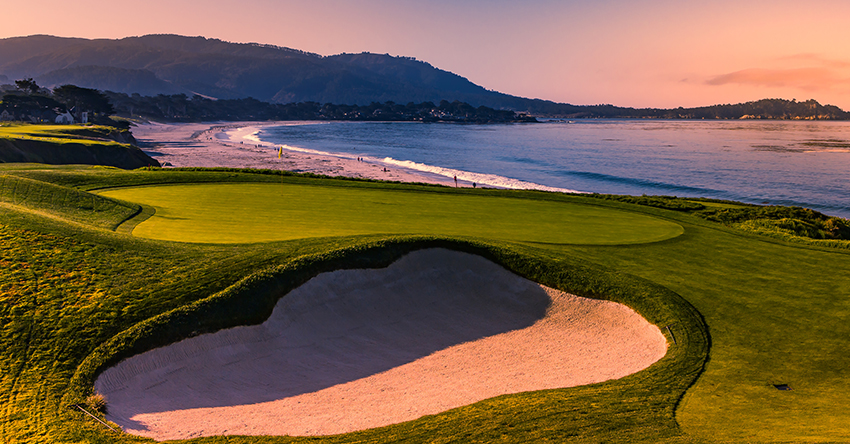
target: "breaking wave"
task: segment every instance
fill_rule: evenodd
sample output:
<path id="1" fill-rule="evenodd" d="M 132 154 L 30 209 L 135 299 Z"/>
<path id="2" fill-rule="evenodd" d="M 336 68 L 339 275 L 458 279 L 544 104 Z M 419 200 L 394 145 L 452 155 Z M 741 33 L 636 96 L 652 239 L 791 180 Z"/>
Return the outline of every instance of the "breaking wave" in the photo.
<path id="1" fill-rule="evenodd" d="M 359 158 L 366 162 L 404 168 L 410 170 L 452 178 L 456 177 L 460 181 L 470 182 L 480 186 L 508 189 L 517 189 L 547 191 L 547 192 L 576 193 L 586 194 L 587 192 L 563 188 L 553 187 L 535 183 L 492 174 L 478 173 L 455 169 L 436 166 L 405 160 L 398 160 L 391 157 L 378 158 L 347 153 L 333 153 L 283 144 L 267 145 L 259 136 L 259 130 L 243 137 L 246 140 L 274 149 L 283 148 L 284 150 L 318 155 L 329 156 L 354 160 Z"/>
<path id="2" fill-rule="evenodd" d="M 585 192 L 563 188 L 553 187 L 491 174 L 476 173 L 462 170 L 441 167 L 418 163 L 406 160 L 399 160 L 389 157 L 385 157 L 379 161 L 388 165 L 392 165 L 418 171 L 435 174 L 451 178 L 455 177 L 459 180 L 476 183 L 478 185 L 509 189 L 521 189 L 568 193 L 587 193 Z"/>

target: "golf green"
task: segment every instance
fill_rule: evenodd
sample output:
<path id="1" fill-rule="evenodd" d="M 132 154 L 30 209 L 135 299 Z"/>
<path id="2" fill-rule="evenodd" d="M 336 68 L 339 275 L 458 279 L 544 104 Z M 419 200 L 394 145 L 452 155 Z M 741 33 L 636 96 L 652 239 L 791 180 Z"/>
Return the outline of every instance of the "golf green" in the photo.
<path id="1" fill-rule="evenodd" d="M 249 243 L 316 237 L 373 234 L 431 234 L 480 237 L 503 240 L 560 244 L 587 244 L 606 245 L 647 243 L 673 238 L 685 232 L 680 224 L 647 215 L 582 204 L 470 194 L 464 195 L 416 190 L 392 190 L 371 188 L 289 184 L 249 183 L 218 183 L 133 187 L 104 190 L 98 194 L 154 207 L 157 213 L 136 227 L 132 234 L 140 237 L 163 240 L 205 243 Z"/>

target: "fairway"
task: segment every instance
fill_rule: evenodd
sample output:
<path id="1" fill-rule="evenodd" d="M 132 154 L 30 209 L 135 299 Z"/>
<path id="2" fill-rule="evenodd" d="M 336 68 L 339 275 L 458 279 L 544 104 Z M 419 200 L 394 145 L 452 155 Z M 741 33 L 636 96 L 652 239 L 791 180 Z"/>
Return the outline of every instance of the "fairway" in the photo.
<path id="1" fill-rule="evenodd" d="M 201 439 L 205 443 L 496 442 L 620 442 L 682 444 L 709 442 L 850 442 L 847 407 L 850 360 L 846 351 L 850 328 L 850 249 L 845 238 L 821 243 L 815 238 L 783 241 L 712 221 L 714 206 L 683 206 L 677 199 L 564 195 L 557 193 L 452 188 L 345 180 L 233 170 L 122 170 L 74 166 L 55 167 L 31 164 L 0 168 L 0 299 L 7 308 L 0 316 L 0 442 L 140 442 L 141 438 L 113 432 L 73 406 L 83 405 L 105 420 L 103 406 L 93 389 L 97 376 L 118 362 L 164 346 L 231 328 L 265 323 L 280 299 L 320 274 L 342 270 L 380 270 L 413 252 L 436 247 L 480 256 L 521 277 L 567 293 L 625 304 L 661 330 L 669 344 L 664 357 L 639 373 L 597 384 L 503 395 L 395 425 L 318 438 L 217 436 Z M 463 311 L 452 309 L 436 314 L 435 335 L 470 324 L 470 316 L 449 320 Z M 761 207 L 748 218 L 796 213 L 785 207 Z M 529 352 L 542 342 L 527 339 L 506 349 L 509 354 Z M 437 291 L 410 300 L 428 305 Z M 422 339 L 425 328 L 417 325 L 410 334 Z M 369 302 L 368 308 L 397 311 Z M 284 375 L 274 369 L 270 381 Z M 483 384 L 492 388 L 492 372 Z"/>
<path id="2" fill-rule="evenodd" d="M 162 240 L 205 243 L 249 243 L 317 237 L 374 234 L 421 234 L 482 237 L 501 240 L 559 244 L 586 244 L 605 245 L 647 243 L 673 238 L 685 232 L 679 224 L 642 214 L 581 204 L 480 195 L 464 195 L 435 192 L 288 184 L 240 183 L 236 184 L 196 184 L 121 188 L 102 191 L 101 195 L 150 206 L 156 209 L 155 215 L 137 226 L 133 232 L 135 236 Z"/>

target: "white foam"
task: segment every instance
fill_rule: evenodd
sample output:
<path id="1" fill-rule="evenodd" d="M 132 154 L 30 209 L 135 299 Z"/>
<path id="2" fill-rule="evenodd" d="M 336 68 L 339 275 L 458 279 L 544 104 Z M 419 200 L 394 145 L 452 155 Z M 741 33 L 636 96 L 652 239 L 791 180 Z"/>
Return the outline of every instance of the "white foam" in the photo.
<path id="1" fill-rule="evenodd" d="M 379 158 L 346 153 L 333 153 L 283 144 L 281 145 L 271 145 L 270 148 L 281 148 L 289 151 L 348 159 L 360 159 L 367 162 L 399 167 L 411 170 L 438 175 L 450 178 L 456 177 L 459 181 L 471 182 L 481 186 L 486 186 L 507 189 L 518 189 L 580 194 L 587 194 L 587 192 L 563 188 L 554 187 L 492 174 L 477 173 L 456 169 L 442 167 L 419 163 L 408 160 L 399 160 L 389 157 Z M 259 136 L 260 130 L 256 130 L 243 136 L 244 139 L 261 146 L 265 143 Z"/>
<path id="2" fill-rule="evenodd" d="M 256 128 L 256 130 L 248 134 L 243 136 L 243 139 L 249 141 L 259 144 L 264 142 L 259 138 L 259 134 L 260 130 Z"/>
<path id="3" fill-rule="evenodd" d="M 406 160 L 397 160 L 390 157 L 386 157 L 380 162 L 390 165 L 398 166 L 414 170 L 436 174 L 451 178 L 456 177 L 460 180 L 471 182 L 484 186 L 491 186 L 499 188 L 535 190 L 554 192 L 571 193 L 587 193 L 580 191 L 556 187 L 552 187 L 497 175 L 470 172 L 462 170 L 441 167 L 418 163 Z"/>

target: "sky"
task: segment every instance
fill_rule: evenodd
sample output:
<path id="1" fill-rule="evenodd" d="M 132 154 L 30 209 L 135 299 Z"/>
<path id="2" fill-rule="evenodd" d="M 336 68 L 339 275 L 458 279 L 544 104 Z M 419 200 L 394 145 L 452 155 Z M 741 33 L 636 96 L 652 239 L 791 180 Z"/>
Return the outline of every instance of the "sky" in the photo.
<path id="1" fill-rule="evenodd" d="M 521 96 L 582 105 L 603 104 L 637 107 L 686 107 L 743 102 L 765 98 L 812 99 L 850 110 L 850 0 L 767 1 L 613 0 L 431 0 L 290 1 L 286 0 L 156 0 L 136 1 L 112 0 L 40 0 L 36 5 L 21 1 L 3 4 L 3 16 L 17 19 L 2 23 L 0 38 L 38 34 L 90 38 L 116 38 L 158 33 L 168 33 L 283 46 L 324 55 L 367 52 L 409 56 L 460 75 L 488 89 Z"/>

